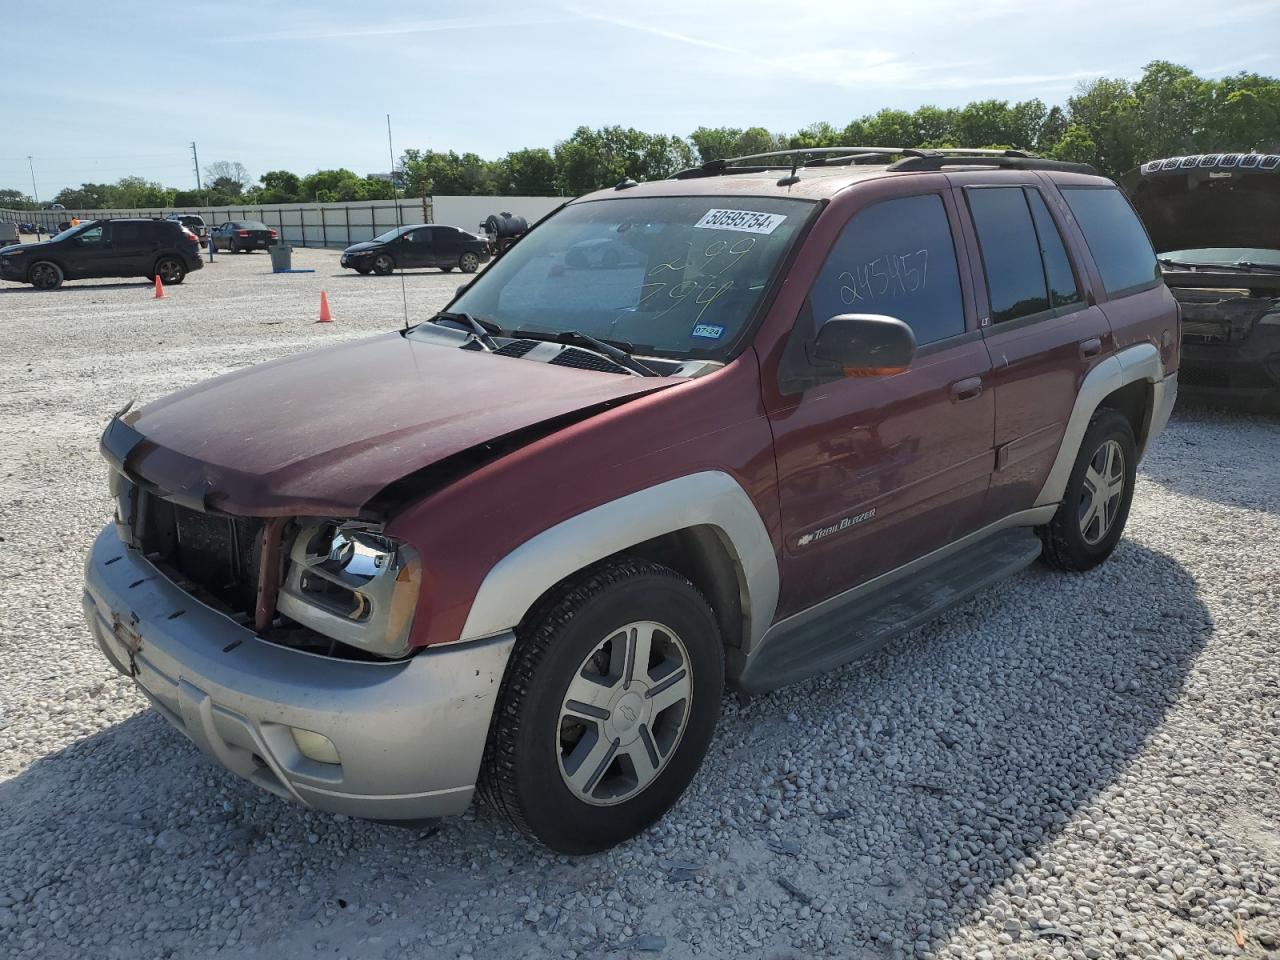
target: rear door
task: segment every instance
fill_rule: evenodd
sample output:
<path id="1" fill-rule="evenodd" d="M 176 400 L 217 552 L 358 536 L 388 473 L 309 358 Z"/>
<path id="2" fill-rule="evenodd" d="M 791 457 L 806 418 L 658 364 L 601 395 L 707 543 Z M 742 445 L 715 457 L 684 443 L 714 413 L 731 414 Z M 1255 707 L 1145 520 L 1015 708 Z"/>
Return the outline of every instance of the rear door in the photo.
<path id="1" fill-rule="evenodd" d="M 144 275 L 149 272 L 155 258 L 156 237 L 161 225 L 135 221 L 115 221 L 107 224 L 106 239 L 99 276 L 127 277 Z"/>
<path id="2" fill-rule="evenodd" d="M 1110 351 L 1110 328 L 1101 310 L 1087 296 L 1080 265 L 1073 263 L 1063 242 L 1061 200 L 1051 186 L 1031 173 L 1025 183 L 992 182 L 964 185 L 957 191 L 971 242 L 971 264 L 980 303 L 981 326 L 991 359 L 990 383 L 995 397 L 995 466 L 985 513 L 989 522 L 1032 507 L 1055 459 L 1084 375 Z"/>
<path id="3" fill-rule="evenodd" d="M 454 227 L 438 226 L 434 228 L 434 244 L 436 261 L 435 265 L 441 267 L 456 266 L 463 251 L 463 244 L 464 238 L 461 232 Z"/>
<path id="4" fill-rule="evenodd" d="M 916 358 L 905 372 L 883 377 L 849 378 L 811 388 L 770 413 L 779 473 L 784 559 L 784 588 L 779 615 L 790 615 L 922 555 L 975 529 L 986 494 L 992 463 L 993 400 L 986 383 L 990 364 L 957 253 L 962 246 L 954 229 L 954 200 L 943 178 L 935 179 L 936 191 L 925 192 L 905 179 L 885 190 L 902 194 L 856 210 L 832 246 L 811 289 L 796 332 L 807 336 L 832 316 L 853 312 L 892 315 L 912 326 L 918 345 Z"/>

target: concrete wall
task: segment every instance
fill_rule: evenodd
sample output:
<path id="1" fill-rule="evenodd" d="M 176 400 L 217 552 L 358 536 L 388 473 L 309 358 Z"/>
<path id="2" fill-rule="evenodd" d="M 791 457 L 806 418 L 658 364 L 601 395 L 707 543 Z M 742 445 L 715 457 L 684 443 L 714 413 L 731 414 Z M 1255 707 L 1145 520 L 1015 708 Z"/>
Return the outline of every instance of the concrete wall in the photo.
<path id="1" fill-rule="evenodd" d="M 560 197 L 539 197 L 437 196 L 400 200 L 399 205 L 393 200 L 344 203 L 252 205 L 215 208 L 161 208 L 118 210 L 17 211 L 0 209 L 0 220 L 37 223 L 47 232 L 74 216 L 82 220 L 130 217 L 157 217 L 172 213 L 192 213 L 200 215 L 211 227 L 229 220 L 259 220 L 278 230 L 285 242 L 299 246 L 340 248 L 372 237 L 398 225 L 428 222 L 452 225 L 474 232 L 489 214 L 508 212 L 536 221 L 566 200 Z"/>

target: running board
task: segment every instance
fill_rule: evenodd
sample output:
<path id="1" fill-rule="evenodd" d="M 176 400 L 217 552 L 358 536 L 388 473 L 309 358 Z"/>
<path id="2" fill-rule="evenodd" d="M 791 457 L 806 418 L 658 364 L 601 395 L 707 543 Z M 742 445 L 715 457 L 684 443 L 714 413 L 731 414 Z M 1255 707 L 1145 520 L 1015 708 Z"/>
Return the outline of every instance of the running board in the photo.
<path id="1" fill-rule="evenodd" d="M 1031 529 L 1022 527 L 1001 531 L 969 547 L 944 556 L 914 573 L 868 593 L 856 588 L 841 596 L 775 624 L 762 640 L 758 649 L 748 658 L 734 685 L 748 694 L 762 693 L 836 668 L 873 651 L 894 638 L 934 618 L 947 609 L 1029 566 L 1041 553 L 1041 542 Z"/>

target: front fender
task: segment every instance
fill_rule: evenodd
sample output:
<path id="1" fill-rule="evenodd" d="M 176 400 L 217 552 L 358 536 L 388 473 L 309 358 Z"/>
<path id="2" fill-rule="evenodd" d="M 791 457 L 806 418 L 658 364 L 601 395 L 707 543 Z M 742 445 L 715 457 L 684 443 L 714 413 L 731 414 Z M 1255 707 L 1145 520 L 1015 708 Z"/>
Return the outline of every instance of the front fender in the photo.
<path id="1" fill-rule="evenodd" d="M 490 569 L 475 597 L 459 639 L 464 641 L 497 635 L 514 628 L 545 591 L 573 573 L 607 557 L 664 534 L 691 527 L 710 526 L 717 528 L 735 563 L 744 587 L 744 635 L 752 647 L 771 625 L 777 605 L 780 578 L 777 557 L 760 514 L 746 492 L 730 475 L 720 471 L 704 471 L 664 482 L 601 505 L 563 521 L 524 542 Z"/>

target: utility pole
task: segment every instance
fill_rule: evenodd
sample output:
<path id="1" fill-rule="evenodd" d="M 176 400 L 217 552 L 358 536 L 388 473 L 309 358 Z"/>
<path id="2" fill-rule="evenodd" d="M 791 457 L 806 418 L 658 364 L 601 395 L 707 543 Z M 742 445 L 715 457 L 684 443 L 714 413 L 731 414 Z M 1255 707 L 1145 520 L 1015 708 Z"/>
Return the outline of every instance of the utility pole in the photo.
<path id="1" fill-rule="evenodd" d="M 38 210 L 39 206 L 38 191 L 36 184 L 36 178 L 34 172 L 33 159 L 31 155 L 28 155 L 29 167 L 31 172 L 33 188 L 33 199 L 36 204 Z M 40 224 L 37 222 L 37 239 L 39 239 L 40 234 L 39 230 Z"/>
<path id="2" fill-rule="evenodd" d="M 190 145 L 193 158 L 193 162 L 197 184 L 197 192 L 203 192 L 203 188 L 201 182 L 201 175 L 196 144 L 193 140 Z M 209 204 L 209 199 L 206 192 L 205 199 L 207 207 Z"/>

